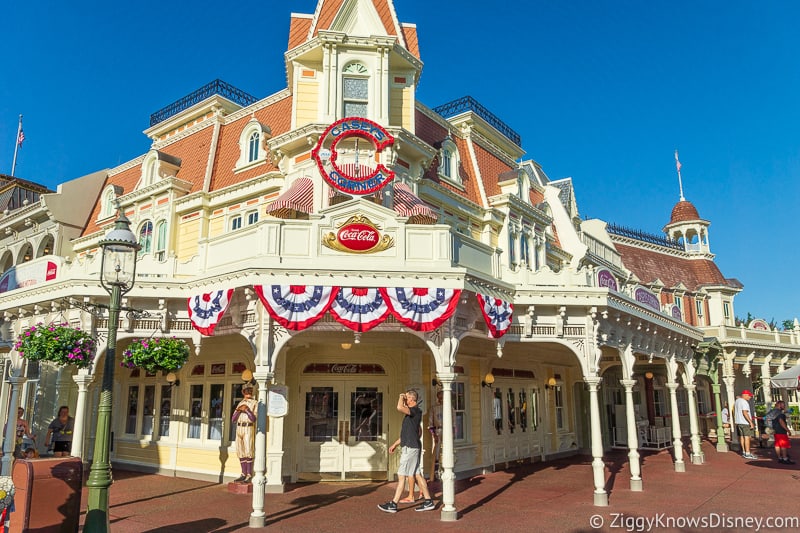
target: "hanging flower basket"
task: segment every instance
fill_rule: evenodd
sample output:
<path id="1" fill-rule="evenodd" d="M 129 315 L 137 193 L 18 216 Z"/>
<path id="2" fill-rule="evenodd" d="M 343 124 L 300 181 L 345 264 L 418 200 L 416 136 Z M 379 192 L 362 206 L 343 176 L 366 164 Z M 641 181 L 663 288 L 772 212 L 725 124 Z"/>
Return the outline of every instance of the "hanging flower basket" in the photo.
<path id="1" fill-rule="evenodd" d="M 92 363 L 96 349 L 96 342 L 89 333 L 70 326 L 66 323 L 58 324 L 48 324 L 38 323 L 22 331 L 14 347 L 25 359 L 41 361 L 49 361 L 59 365 L 68 365 L 73 364 L 81 368 L 87 367 Z"/>
<path id="2" fill-rule="evenodd" d="M 123 353 L 121 366 L 128 368 L 142 368 L 151 373 L 162 371 L 169 372 L 179 370 L 188 359 L 190 350 L 188 344 L 182 339 L 163 337 L 139 339 L 133 341 Z"/>

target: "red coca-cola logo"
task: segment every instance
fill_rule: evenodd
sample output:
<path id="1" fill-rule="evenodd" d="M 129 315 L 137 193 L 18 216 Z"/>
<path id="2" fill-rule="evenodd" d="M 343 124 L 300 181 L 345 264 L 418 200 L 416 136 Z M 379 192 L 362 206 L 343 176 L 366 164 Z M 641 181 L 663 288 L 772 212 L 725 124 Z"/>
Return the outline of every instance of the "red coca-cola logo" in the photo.
<path id="1" fill-rule="evenodd" d="M 354 223 L 343 226 L 337 233 L 337 238 L 342 245 L 347 248 L 354 251 L 365 251 L 370 249 L 378 244 L 380 237 L 379 232 L 374 228 L 368 225 L 360 223 Z"/>

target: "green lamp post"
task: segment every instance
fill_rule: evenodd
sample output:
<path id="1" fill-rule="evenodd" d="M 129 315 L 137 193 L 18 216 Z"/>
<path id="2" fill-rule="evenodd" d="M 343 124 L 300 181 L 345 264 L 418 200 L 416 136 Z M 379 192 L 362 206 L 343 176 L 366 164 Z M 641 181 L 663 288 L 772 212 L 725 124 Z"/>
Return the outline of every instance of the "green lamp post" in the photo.
<path id="1" fill-rule="evenodd" d="M 104 362 L 103 378 L 97 417 L 93 458 L 87 483 L 88 493 L 88 506 L 84 529 L 88 533 L 106 532 L 110 531 L 108 510 L 109 506 L 109 489 L 112 483 L 110 455 L 112 399 L 117 332 L 122 296 L 131 290 L 134 285 L 137 255 L 140 248 L 135 235 L 130 229 L 130 222 L 121 210 L 115 226 L 99 243 L 102 253 L 100 283 L 110 296 L 108 331 L 108 342 Z"/>

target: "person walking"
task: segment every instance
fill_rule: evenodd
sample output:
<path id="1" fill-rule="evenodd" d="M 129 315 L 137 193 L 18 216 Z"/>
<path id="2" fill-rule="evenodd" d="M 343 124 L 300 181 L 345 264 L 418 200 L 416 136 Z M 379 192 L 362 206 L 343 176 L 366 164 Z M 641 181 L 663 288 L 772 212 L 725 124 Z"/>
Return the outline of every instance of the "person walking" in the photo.
<path id="1" fill-rule="evenodd" d="M 774 446 L 778 462 L 785 464 L 796 464 L 788 456 L 788 451 L 791 447 L 789 436 L 791 432 L 786 422 L 785 407 L 785 402 L 782 400 L 776 402 L 775 407 L 780 411 L 773 417 L 772 427 L 774 434 Z"/>
<path id="2" fill-rule="evenodd" d="M 757 457 L 750 452 L 751 437 L 753 436 L 755 427 L 754 420 L 751 414 L 749 401 L 753 395 L 749 390 L 743 390 L 739 397 L 738 396 L 734 404 L 735 416 L 735 422 L 739 436 L 740 444 L 742 448 L 742 457 L 748 459 L 757 459 Z"/>
<path id="3" fill-rule="evenodd" d="M 58 415 L 49 425 L 45 440 L 45 446 L 49 449 L 52 436 L 53 453 L 54 457 L 66 457 L 70 455 L 71 451 L 72 441 L 74 426 L 74 419 L 69 414 L 69 406 L 61 406 L 58 411 Z"/>
<path id="4" fill-rule="evenodd" d="M 384 512 L 395 513 L 399 510 L 397 505 L 406 486 L 406 477 L 413 477 L 423 494 L 424 500 L 415 510 L 420 511 L 427 511 L 435 509 L 435 505 L 432 499 L 425 479 L 421 471 L 421 450 L 420 427 L 422 419 L 422 412 L 418 405 L 418 395 L 416 391 L 409 390 L 399 396 L 397 410 L 405 415 L 402 423 L 400 437 L 389 447 L 389 453 L 393 453 L 399 445 L 401 449 L 400 461 L 398 471 L 398 483 L 393 499 L 383 504 L 379 504 L 378 508 Z"/>
<path id="5" fill-rule="evenodd" d="M 236 424 L 236 451 L 240 462 L 242 475 L 234 481 L 248 483 L 252 480 L 253 475 L 254 455 L 254 425 L 257 417 L 258 403 L 253 397 L 253 387 L 250 383 L 243 385 L 242 392 L 244 397 L 238 404 L 232 415 L 232 422 Z"/>

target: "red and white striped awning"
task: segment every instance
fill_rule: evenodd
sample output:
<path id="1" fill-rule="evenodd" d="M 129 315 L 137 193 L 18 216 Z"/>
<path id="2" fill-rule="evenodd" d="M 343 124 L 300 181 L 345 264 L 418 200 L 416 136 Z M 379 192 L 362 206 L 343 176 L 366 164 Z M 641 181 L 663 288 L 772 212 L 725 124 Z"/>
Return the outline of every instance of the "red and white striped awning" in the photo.
<path id="1" fill-rule="evenodd" d="M 278 218 L 295 218 L 298 213 L 308 214 L 311 213 L 313 204 L 313 183 L 311 179 L 307 177 L 302 177 L 294 181 L 294 183 L 271 204 L 267 208 L 267 213 Z"/>
<path id="2" fill-rule="evenodd" d="M 415 224 L 432 224 L 437 222 L 438 216 L 436 212 L 413 193 L 411 189 L 405 184 L 395 180 L 394 187 L 394 210 L 401 215 L 409 218 L 408 223 Z"/>

